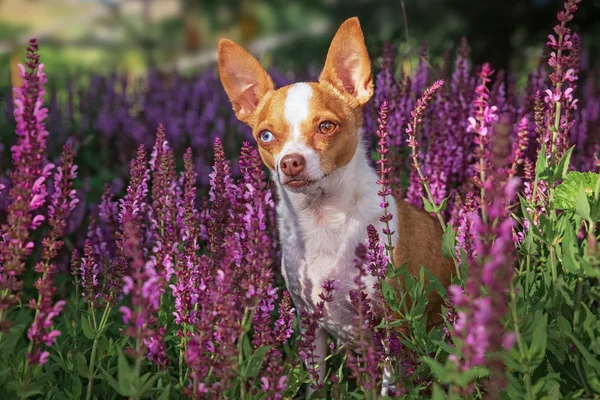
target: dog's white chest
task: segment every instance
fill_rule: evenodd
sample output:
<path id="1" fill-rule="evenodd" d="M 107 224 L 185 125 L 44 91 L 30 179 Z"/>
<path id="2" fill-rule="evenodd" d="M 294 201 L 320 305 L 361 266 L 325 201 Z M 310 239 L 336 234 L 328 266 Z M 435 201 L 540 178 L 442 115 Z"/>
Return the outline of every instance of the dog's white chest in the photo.
<path id="1" fill-rule="evenodd" d="M 321 322 L 322 326 L 336 337 L 346 340 L 352 338 L 354 309 L 350 301 L 349 292 L 357 288 L 355 281 L 358 271 L 354 263 L 356 246 L 362 241 L 366 243 L 367 233 L 366 228 L 371 223 L 380 229 L 378 202 L 372 203 L 365 207 L 358 206 L 348 209 L 325 205 L 307 209 L 291 208 L 289 202 L 284 199 L 278 206 L 279 225 L 282 248 L 282 273 L 295 305 L 299 309 L 313 310 L 316 304 L 320 301 L 319 294 L 323 293 L 322 284 L 328 280 L 337 280 L 337 289 L 333 296 L 333 301 L 326 304 L 325 316 Z M 372 299 L 374 279 L 369 275 L 363 280 Z"/>

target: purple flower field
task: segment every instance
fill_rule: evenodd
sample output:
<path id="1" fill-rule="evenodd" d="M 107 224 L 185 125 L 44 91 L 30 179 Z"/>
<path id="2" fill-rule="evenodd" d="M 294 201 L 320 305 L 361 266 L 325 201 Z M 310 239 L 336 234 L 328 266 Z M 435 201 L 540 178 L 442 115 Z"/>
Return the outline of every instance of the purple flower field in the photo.
<path id="1" fill-rule="evenodd" d="M 570 27 L 581 0 L 567 0 L 546 40 L 546 51 L 522 90 L 516 90 L 515 78 L 489 64 L 471 65 L 467 38 L 442 65 L 431 65 L 424 45 L 415 71 L 398 73 L 396 48 L 385 43 L 380 68 L 375 69 L 375 97 L 364 108 L 364 128 L 378 175 L 384 224 L 399 216 L 387 206 L 392 195 L 431 213 L 444 231 L 442 251 L 456 266 L 454 282 L 447 290 L 432 276 L 412 276 L 391 261 L 392 231 L 369 226 L 354 254 L 355 288 L 350 293 L 358 335 L 353 342 L 340 343 L 330 337 L 325 380 L 318 377 L 314 334 L 337 289 L 337 280 L 323 281 L 320 300 L 311 311 L 296 312 L 282 279 L 275 207 L 279 199 L 248 128 L 237 121 L 214 69 L 190 76 L 150 74 L 136 81 L 123 76 L 47 77 L 36 39 L 30 39 L 25 66 L 20 66 L 21 83 L 0 107 L 0 125 L 15 130 L 3 134 L 0 180 L 0 399 L 180 399 L 274 399 L 311 398 L 500 399 L 600 399 L 600 66 L 590 64 L 586 44 Z M 424 310 L 433 289 L 445 295 L 444 324 L 428 331 Z M 288 75 L 270 70 L 277 86 L 316 78 L 316 71 Z M 385 368 L 393 374 L 388 397 L 379 395 Z M 377 296 L 368 296 L 365 281 L 370 274 L 376 282 Z M 66 96 L 50 90 L 64 80 Z M 398 288 L 388 282 L 401 278 L 407 285 Z"/>

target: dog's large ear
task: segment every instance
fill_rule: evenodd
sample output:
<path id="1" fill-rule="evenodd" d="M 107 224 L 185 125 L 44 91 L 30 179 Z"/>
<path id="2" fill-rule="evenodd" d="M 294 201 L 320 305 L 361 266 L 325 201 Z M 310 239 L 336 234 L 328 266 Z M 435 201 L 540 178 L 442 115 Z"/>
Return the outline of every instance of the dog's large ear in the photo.
<path id="1" fill-rule="evenodd" d="M 267 93 L 275 88 L 272 80 L 268 74 L 251 54 L 235 43 L 227 39 L 223 39 L 219 42 L 218 51 L 218 68 L 221 81 L 224 88 L 232 104 L 234 110 L 238 119 L 245 123 L 249 124 L 251 117 L 260 101 Z"/>
<path id="2" fill-rule="evenodd" d="M 319 81 L 326 81 L 333 85 L 343 93 L 348 93 L 356 99 L 360 105 L 364 104 L 370 99 L 373 94 L 373 80 L 371 72 L 371 64 L 358 18 L 354 17 L 347 20 L 341 25 L 333 39 L 329 49 L 324 68 L 319 78 Z"/>

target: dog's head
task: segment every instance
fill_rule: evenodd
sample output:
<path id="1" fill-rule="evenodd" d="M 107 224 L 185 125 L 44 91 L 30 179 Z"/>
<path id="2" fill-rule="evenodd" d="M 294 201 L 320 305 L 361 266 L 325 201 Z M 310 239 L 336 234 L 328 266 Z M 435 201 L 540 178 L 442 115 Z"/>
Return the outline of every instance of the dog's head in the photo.
<path id="1" fill-rule="evenodd" d="M 218 45 L 218 65 L 220 78 L 238 119 L 249 125 L 258 144 L 262 160 L 275 173 L 280 185 L 292 191 L 305 191 L 336 170 L 345 166 L 352 160 L 359 143 L 359 128 L 362 124 L 362 107 L 373 95 L 371 65 L 358 19 L 352 18 L 345 21 L 338 30 L 330 46 L 324 67 L 317 82 L 297 83 L 276 89 L 271 78 L 254 57 L 234 42 L 224 39 Z"/>

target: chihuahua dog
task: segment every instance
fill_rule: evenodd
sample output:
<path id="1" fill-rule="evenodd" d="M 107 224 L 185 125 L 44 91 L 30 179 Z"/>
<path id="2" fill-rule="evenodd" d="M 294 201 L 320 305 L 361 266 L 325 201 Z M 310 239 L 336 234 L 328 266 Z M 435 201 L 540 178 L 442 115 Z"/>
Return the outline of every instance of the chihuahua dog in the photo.
<path id="1" fill-rule="evenodd" d="M 220 40 L 218 51 L 218 67 L 221 81 L 238 119 L 250 126 L 264 164 L 270 169 L 276 183 L 279 199 L 277 210 L 279 231 L 282 250 L 282 274 L 297 310 L 312 310 L 319 301 L 323 282 L 333 279 L 338 282 L 333 301 L 326 304 L 326 311 L 317 335 L 316 354 L 321 360 L 327 353 L 327 331 L 339 340 L 348 341 L 353 338 L 355 311 L 350 302 L 349 291 L 356 287 L 354 281 L 358 272 L 353 262 L 357 245 L 366 241 L 366 228 L 370 223 L 380 230 L 385 226 L 380 221 L 383 212 L 380 206 L 376 171 L 369 165 L 366 146 L 362 139 L 363 106 L 374 95 L 370 61 L 358 19 L 350 18 L 341 25 L 331 43 L 324 67 L 317 82 L 297 83 L 275 89 L 272 79 L 253 56 L 229 39 Z M 417 277 L 423 265 L 445 286 L 449 285 L 453 268 L 451 260 L 444 258 L 441 249 L 442 229 L 432 217 L 399 199 L 389 199 L 389 209 L 394 215 L 389 225 L 393 232 L 394 260 L 397 266 L 405 264 L 409 272 Z M 437 292 L 432 292 L 426 312 L 430 327 L 444 321 L 440 314 L 442 300 Z M 375 278 L 367 278 L 368 295 L 373 299 Z M 323 380 L 324 368 L 320 368 L 320 375 Z"/>

